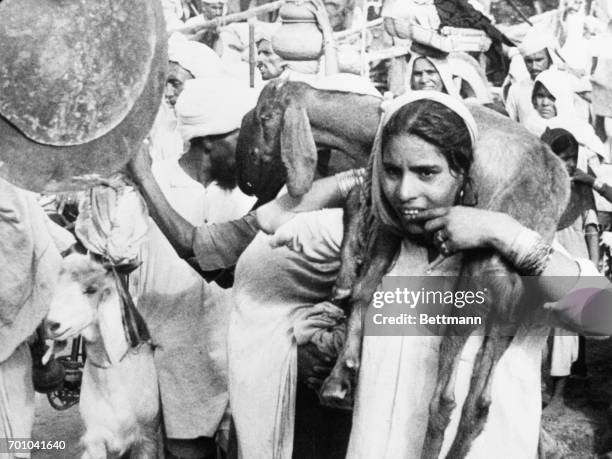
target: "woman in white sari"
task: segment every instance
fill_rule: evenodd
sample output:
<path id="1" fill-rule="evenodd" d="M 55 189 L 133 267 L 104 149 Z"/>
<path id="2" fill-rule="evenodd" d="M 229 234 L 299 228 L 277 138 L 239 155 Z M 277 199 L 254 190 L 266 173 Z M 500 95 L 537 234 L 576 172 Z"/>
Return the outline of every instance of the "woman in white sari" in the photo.
<path id="1" fill-rule="evenodd" d="M 477 135 L 475 122 L 467 109 L 453 98 L 433 93 L 424 100 L 396 101 L 384 115 L 382 133 L 374 151 L 371 187 L 373 213 L 382 221 L 404 234 L 401 249 L 388 275 L 403 276 L 457 276 L 463 259 L 462 250 L 492 246 L 520 271 L 528 258 L 539 268 L 527 272 L 538 277 L 538 286 L 547 293 L 548 300 L 556 300 L 566 294 L 573 284 L 561 286 L 549 275 L 565 275 L 577 281 L 580 276 L 597 276 L 597 269 L 587 260 L 572 260 L 559 245 L 544 252 L 549 254 L 537 259 L 538 247 L 545 243 L 541 237 L 506 214 L 462 206 L 462 195 L 473 159 L 473 148 Z M 407 458 L 420 457 L 429 418 L 429 405 L 437 379 L 440 336 L 364 336 L 352 431 L 347 458 Z M 497 365 L 493 378 L 490 410 L 484 429 L 471 446 L 469 457 L 534 457 L 537 450 L 540 416 L 540 358 L 545 336 L 524 332 L 517 335 Z M 457 404 L 445 433 L 441 458 L 447 453 L 456 433 L 462 406 L 469 389 L 471 372 L 482 336 L 471 336 L 461 354 L 454 395 Z M 434 263 L 439 253 L 444 256 L 443 261 Z"/>
<path id="2" fill-rule="evenodd" d="M 375 141 L 370 185 L 373 216 L 403 236 L 400 250 L 389 272 L 388 276 L 457 276 L 464 261 L 464 250 L 488 247 L 497 251 L 522 274 L 532 275 L 547 301 L 557 301 L 590 276 L 600 276 L 589 260 L 573 259 L 556 242 L 549 246 L 540 235 L 506 214 L 462 205 L 474 157 L 473 150 L 477 136 L 476 124 L 469 111 L 459 100 L 439 92 L 423 91 L 406 95 L 388 103 L 383 115 L 380 134 Z M 352 429 L 347 458 L 421 458 L 429 417 L 429 406 L 437 380 L 439 352 L 442 336 L 369 336 L 363 337 L 362 354 L 355 399 Z M 538 443 L 541 408 L 540 381 L 541 352 L 547 334 L 524 328 L 518 333 L 494 369 L 488 418 L 481 433 L 472 444 L 468 457 L 535 457 Z M 461 353 L 454 393 L 456 405 L 445 433 L 440 457 L 445 457 L 455 437 L 463 404 L 469 391 L 472 369 L 483 336 L 471 335 Z M 548 311 L 550 323 L 561 322 L 576 330 L 581 328 L 580 317 L 582 304 L 569 309 L 559 302 L 540 305 L 541 311 Z M 282 227 L 278 232 L 289 246 L 302 246 L 301 225 L 292 221 L 293 230 Z M 609 332 L 609 323 L 601 323 L 601 329 L 590 328 L 589 332 Z M 610 284 L 604 277 L 595 277 L 601 287 L 608 288 Z M 313 236 L 309 233 L 303 237 L 312 244 Z M 563 282 L 558 282 L 554 276 L 565 276 Z M 335 226 L 331 219 L 326 226 Z"/>

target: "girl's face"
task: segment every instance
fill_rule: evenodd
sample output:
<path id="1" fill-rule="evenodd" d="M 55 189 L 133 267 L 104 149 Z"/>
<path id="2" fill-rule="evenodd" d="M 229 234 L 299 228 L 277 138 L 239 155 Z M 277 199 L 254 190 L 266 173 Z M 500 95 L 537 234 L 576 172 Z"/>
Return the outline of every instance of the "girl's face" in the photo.
<path id="1" fill-rule="evenodd" d="M 391 138 L 383 154 L 383 167 L 382 186 L 385 197 L 394 209 L 407 233 L 417 235 L 424 233 L 423 222 L 414 221 L 414 217 L 421 211 L 441 207 L 453 206 L 463 182 L 463 175 L 452 172 L 446 159 L 437 147 L 417 136 L 410 134 L 401 134 Z"/>
<path id="2" fill-rule="evenodd" d="M 573 177 L 576 171 L 577 165 L 577 155 L 573 152 L 568 150 L 558 154 L 559 157 L 564 163 L 569 176 Z"/>
<path id="3" fill-rule="evenodd" d="M 555 99 L 550 93 L 543 85 L 539 85 L 534 94 L 533 103 L 536 110 L 542 118 L 546 119 L 550 119 L 556 116 L 557 114 L 555 103 Z"/>

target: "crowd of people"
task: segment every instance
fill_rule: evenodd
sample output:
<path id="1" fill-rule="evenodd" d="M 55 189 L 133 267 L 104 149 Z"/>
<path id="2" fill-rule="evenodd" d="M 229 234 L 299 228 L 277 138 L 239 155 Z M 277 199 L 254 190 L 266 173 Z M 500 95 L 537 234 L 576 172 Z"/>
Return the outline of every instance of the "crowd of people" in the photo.
<path id="1" fill-rule="evenodd" d="M 321 399 L 321 388 L 346 343 L 348 311 L 334 297 L 346 221 L 344 205 L 352 188 L 362 192 L 361 218 L 385 228 L 398 242 L 387 276 L 459 276 L 475 250 L 488 249 L 500 255 L 511 271 L 533 277 L 539 294 L 531 309 L 544 313 L 546 333 L 535 333 L 536 326 L 521 329 L 500 359 L 491 381 L 491 403 L 484 429 L 473 443 L 468 457 L 535 457 L 540 443 L 542 410 L 561 413 L 568 377 L 587 378 L 585 335 L 612 335 L 612 323 L 584 323 L 579 305 L 568 309 L 561 301 L 589 278 L 598 278 L 602 287 L 609 287 L 612 220 L 606 208 L 598 208 L 594 202 L 612 201 L 612 183 L 605 182 L 612 160 L 612 53 L 612 1 L 560 1 L 557 12 L 561 32 L 536 25 L 524 33 L 516 47 L 503 47 L 509 68 L 502 86 L 492 90 L 479 61 L 466 53 L 446 53 L 422 44 L 394 60 L 403 70 L 399 92 L 390 93 L 393 85 L 356 75 L 338 79 L 348 69 L 334 35 L 377 15 L 395 18 L 397 1 L 309 0 L 307 4 L 324 39 L 318 68 L 313 72 L 276 54 L 272 38 L 281 25 L 273 12 L 254 21 L 257 75 L 249 79 L 249 24 L 240 21 L 195 32 L 192 26 L 266 3 L 225 0 L 162 0 L 168 35 L 168 66 L 164 97 L 149 136 L 124 171 L 142 195 L 150 213 L 149 229 L 137 252 L 138 267 L 129 274 L 129 290 L 148 327 L 154 346 L 163 424 L 163 458 L 420 458 L 428 431 L 429 408 L 438 377 L 442 333 L 426 336 L 364 336 L 351 409 L 336 409 Z M 44 321 L 63 255 L 83 243 L 54 207 L 50 219 L 41 206 L 42 198 L 0 180 L 0 338 L 0 438 L 30 438 L 35 415 L 32 371 L 38 391 L 50 391 L 63 381 L 56 362 L 42 364 Z M 245 194 L 239 185 L 242 164 L 235 155 L 248 115 L 269 83 L 301 82 L 322 91 L 362 94 L 382 118 L 372 129 L 372 153 L 358 168 L 340 172 L 343 152 L 320 147 L 316 179 L 303 197 L 291 197 L 284 186 L 273 200 Z M 520 173 L 551 185 L 550 203 L 538 197 L 523 203 L 525 215 L 547 215 L 550 208 L 570 202 L 558 226 L 540 234 L 520 216 L 479 206 L 477 178 Z M 483 335 L 474 331 L 465 344 L 454 379 L 454 407 L 443 437 L 442 456 L 452 449 Z M 550 171 L 500 171 L 504 161 L 486 163 L 479 142 L 484 138 L 504 156 L 505 128 L 524 143 L 525 154 L 555 154 Z M 552 387 L 542 389 L 542 370 L 552 376 Z M 491 2 L 471 1 L 485 15 Z M 478 116 L 505 117 L 504 121 L 485 122 Z M 282 122 L 262 114 L 263 125 Z M 500 133 L 497 144 L 483 128 Z M 503 193 L 502 183 L 490 185 L 494 193 Z M 608 92 L 593 89 L 603 80 Z"/>

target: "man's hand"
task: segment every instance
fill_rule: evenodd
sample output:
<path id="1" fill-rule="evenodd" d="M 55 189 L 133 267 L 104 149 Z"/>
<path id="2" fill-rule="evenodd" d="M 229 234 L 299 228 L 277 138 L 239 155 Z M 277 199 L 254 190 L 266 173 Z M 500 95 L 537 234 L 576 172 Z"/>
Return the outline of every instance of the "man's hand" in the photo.
<path id="1" fill-rule="evenodd" d="M 319 390 L 324 380 L 330 373 L 334 363 L 330 357 L 326 356 L 319 351 L 315 345 L 311 343 L 299 346 L 298 347 L 297 359 L 298 369 L 298 381 L 305 383 L 310 388 L 316 391 Z"/>

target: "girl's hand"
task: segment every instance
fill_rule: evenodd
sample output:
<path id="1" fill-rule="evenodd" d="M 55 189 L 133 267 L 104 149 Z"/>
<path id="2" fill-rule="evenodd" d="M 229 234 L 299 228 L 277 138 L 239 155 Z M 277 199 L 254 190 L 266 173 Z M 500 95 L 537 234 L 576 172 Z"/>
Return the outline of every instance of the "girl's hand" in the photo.
<path id="1" fill-rule="evenodd" d="M 443 255 L 448 255 L 461 250 L 489 247 L 495 248 L 502 252 L 511 245 L 518 233 L 523 226 L 511 217 L 503 213 L 463 206 L 455 206 L 428 210 L 418 214 L 418 219 L 426 221 L 423 228 L 429 233 L 434 234 L 434 242 L 440 249 Z"/>

